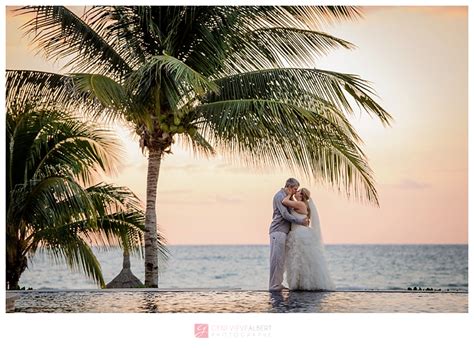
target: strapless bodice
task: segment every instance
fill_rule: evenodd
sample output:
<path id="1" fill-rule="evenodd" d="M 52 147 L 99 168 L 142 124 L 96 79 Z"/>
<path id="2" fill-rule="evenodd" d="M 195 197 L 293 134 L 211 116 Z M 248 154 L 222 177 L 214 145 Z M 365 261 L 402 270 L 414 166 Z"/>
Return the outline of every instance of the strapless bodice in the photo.
<path id="1" fill-rule="evenodd" d="M 301 214 L 293 210 L 293 211 L 290 213 L 294 216 L 300 219 L 307 217 L 307 215 L 305 214 Z"/>

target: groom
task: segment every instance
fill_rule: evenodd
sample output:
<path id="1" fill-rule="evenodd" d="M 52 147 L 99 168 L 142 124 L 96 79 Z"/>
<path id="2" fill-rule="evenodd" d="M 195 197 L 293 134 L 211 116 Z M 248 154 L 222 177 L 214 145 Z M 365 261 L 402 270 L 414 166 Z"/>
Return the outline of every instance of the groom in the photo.
<path id="1" fill-rule="evenodd" d="M 294 223 L 307 226 L 309 223 L 308 218 L 299 219 L 290 214 L 290 210 L 282 204 L 283 199 L 289 194 L 294 195 L 297 191 L 300 184 L 295 178 L 289 178 L 286 182 L 285 187 L 276 193 L 273 199 L 273 216 L 269 231 L 270 239 L 270 268 L 269 291 L 279 291 L 285 288 L 282 285 L 283 278 L 285 259 L 286 237 L 290 230 L 291 223 Z"/>

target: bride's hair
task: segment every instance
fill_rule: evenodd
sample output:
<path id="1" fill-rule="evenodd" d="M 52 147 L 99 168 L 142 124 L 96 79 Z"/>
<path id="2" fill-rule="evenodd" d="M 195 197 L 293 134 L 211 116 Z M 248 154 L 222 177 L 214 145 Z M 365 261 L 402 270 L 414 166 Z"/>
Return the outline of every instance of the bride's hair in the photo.
<path id="1" fill-rule="evenodd" d="M 310 195 L 311 195 L 309 190 L 306 188 L 301 188 L 300 192 L 301 192 L 302 197 L 303 201 L 305 204 L 307 208 L 307 216 L 309 220 L 311 217 L 311 212 L 308 201 L 309 201 Z"/>

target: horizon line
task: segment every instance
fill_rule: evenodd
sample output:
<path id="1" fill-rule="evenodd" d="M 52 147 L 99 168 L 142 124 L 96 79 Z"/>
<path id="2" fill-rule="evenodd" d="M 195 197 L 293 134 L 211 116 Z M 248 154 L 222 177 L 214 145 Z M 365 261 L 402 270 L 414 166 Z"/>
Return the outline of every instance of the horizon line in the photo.
<path id="1" fill-rule="evenodd" d="M 464 243 L 324 243 L 324 245 L 468 245 L 468 241 Z M 170 245 L 177 246 L 222 246 L 254 245 L 258 246 L 262 245 L 269 245 L 269 243 L 227 243 L 205 244 L 192 244 L 194 243 L 186 244 L 173 244 L 171 243 L 166 246 L 172 246 Z"/>
<path id="2" fill-rule="evenodd" d="M 452 245 L 468 245 L 468 241 L 464 243 L 324 243 L 325 246 L 332 245 L 388 245 L 386 246 L 393 245 Z M 195 243 L 183 244 L 180 243 L 176 244 L 171 243 L 165 245 L 166 247 L 175 246 L 269 246 L 269 243 L 227 243 L 205 244 L 193 244 Z M 120 245 L 90 245 L 96 247 L 117 247 Z"/>

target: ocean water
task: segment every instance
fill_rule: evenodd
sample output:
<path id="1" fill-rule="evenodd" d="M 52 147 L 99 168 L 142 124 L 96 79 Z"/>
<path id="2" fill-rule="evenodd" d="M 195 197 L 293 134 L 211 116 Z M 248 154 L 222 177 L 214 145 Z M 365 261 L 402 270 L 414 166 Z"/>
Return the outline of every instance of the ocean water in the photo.
<path id="1" fill-rule="evenodd" d="M 468 291 L 468 245 L 326 245 L 326 255 L 330 271 L 338 290 L 405 290 L 409 287 L 419 287 L 455 291 Z M 204 245 L 202 246 L 170 246 L 171 256 L 167 263 L 160 265 L 159 287 L 167 289 L 198 288 L 257 290 L 266 290 L 268 286 L 269 261 L 269 245 L 232 245 L 218 246 Z M 20 279 L 20 287 L 39 289 L 98 289 L 97 285 L 80 272 L 75 272 L 60 264 L 55 264 L 45 252 L 38 252 Z M 122 251 L 116 247 L 105 251 L 95 247 L 94 251 L 101 264 L 106 283 L 110 281 L 120 272 L 122 264 Z M 143 281 L 144 277 L 143 259 L 132 255 L 131 261 L 133 273 Z"/>

